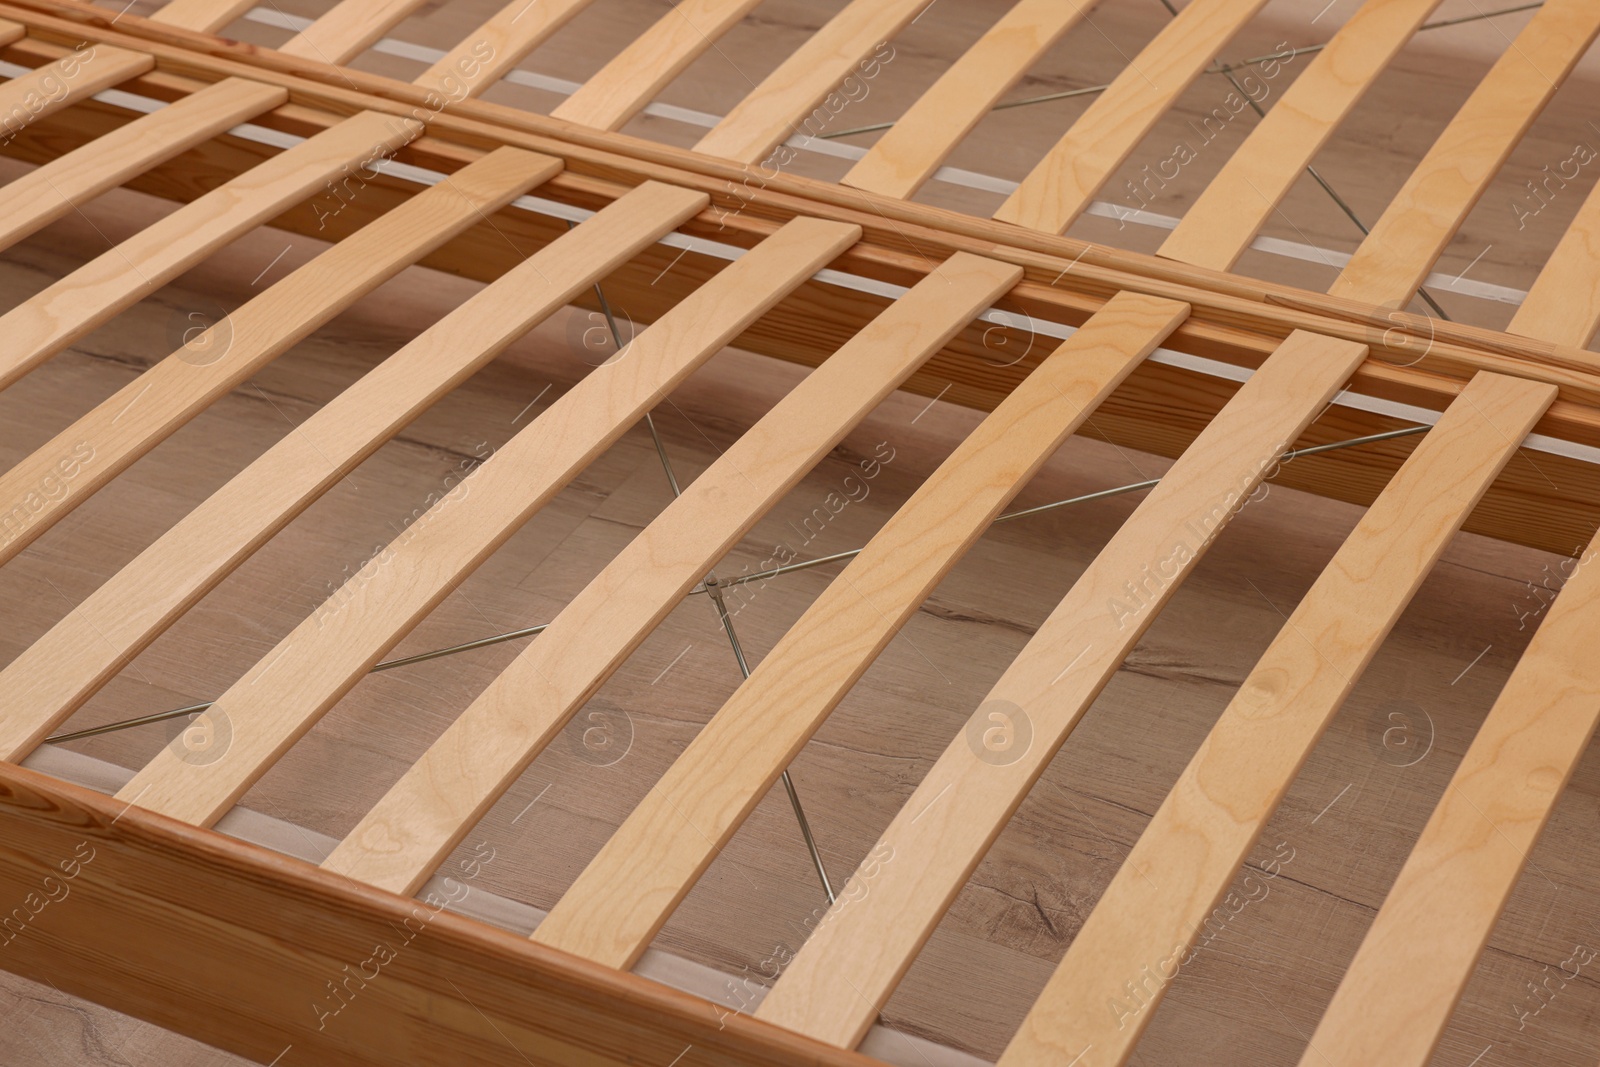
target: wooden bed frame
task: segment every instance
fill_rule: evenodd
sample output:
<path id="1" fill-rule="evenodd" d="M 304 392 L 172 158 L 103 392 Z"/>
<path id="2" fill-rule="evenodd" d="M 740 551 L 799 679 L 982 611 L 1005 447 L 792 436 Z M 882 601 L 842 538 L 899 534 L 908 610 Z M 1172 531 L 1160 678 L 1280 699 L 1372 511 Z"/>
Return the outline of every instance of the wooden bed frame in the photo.
<path id="1" fill-rule="evenodd" d="M 418 262 L 489 284 L 266 451 L 0 672 L 0 898 L 1 966 L 266 1064 L 872 1063 L 857 1047 L 950 904 L 1070 732 L 1222 528 L 1267 477 L 1367 507 L 1365 515 L 1244 682 L 1115 877 L 1002 1058 L 1004 1065 L 1123 1064 L 1303 762 L 1455 532 L 1464 529 L 1567 555 L 1561 590 L 1437 807 L 1314 1035 L 1304 1063 L 1425 1064 L 1600 714 L 1600 575 L 1589 566 L 1600 510 L 1600 367 L 1587 348 L 1600 324 L 1600 193 L 1586 200 L 1504 332 L 1407 310 L 1447 243 L 1600 28 L 1593 0 L 1548 0 L 1465 102 L 1325 294 L 1230 273 L 1293 183 L 1439 0 L 1366 0 L 1291 85 L 1152 256 L 1061 236 L 1264 0 L 1190 0 L 986 220 L 908 200 L 1037 58 L 1089 14 L 1090 0 L 1018 0 L 836 184 L 785 171 L 811 120 L 850 92 L 927 0 L 853 0 L 687 151 L 616 133 L 757 0 L 683 0 L 547 117 L 477 99 L 588 0 L 516 0 L 410 85 L 346 65 L 414 10 L 419 0 L 344 0 L 276 51 L 214 36 L 250 6 L 237 0 L 175 0 L 146 19 L 67 0 L 0 2 L 6 61 L 31 70 L 0 85 L 11 155 L 39 165 L 7 187 L 0 241 L 8 246 L 118 185 L 185 205 L 0 317 L 2 388 L 243 233 L 265 222 L 334 242 L 0 475 L 0 564 L 13 557 L 207 406 L 383 282 Z M 656 934 L 763 795 L 930 592 L 1071 433 L 1177 457 L 945 750 L 753 1014 L 632 973 Z M 711 575 L 728 549 L 894 389 L 955 401 L 989 413 L 771 650 L 527 939 L 459 915 L 439 864 L 685 594 L 728 587 Z M 731 344 L 816 367 L 571 601 L 318 866 L 213 829 L 252 784 L 529 517 L 716 352 Z M 222 579 L 390 437 L 535 325 L 573 302 L 596 307 L 596 284 L 646 327 L 423 514 L 112 796 L 20 765 L 92 695 Z M 989 357 L 984 334 L 1025 317 L 1038 344 L 1009 365 Z M 305 1005 L 358 998 L 347 1024 L 323 1027 Z M 71 922 L 42 918 L 70 895 Z"/>

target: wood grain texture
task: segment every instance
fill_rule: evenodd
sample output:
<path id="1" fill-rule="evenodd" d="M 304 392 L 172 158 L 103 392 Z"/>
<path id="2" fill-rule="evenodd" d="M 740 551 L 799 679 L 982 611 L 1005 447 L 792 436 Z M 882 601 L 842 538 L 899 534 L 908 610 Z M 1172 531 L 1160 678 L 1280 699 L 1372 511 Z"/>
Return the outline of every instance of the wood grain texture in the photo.
<path id="1" fill-rule="evenodd" d="M 450 313 L 285 436 L 109 580 L 0 673 L 0 689 L 10 694 L 0 721 L 0 753 L 15 762 L 244 559 L 414 417 L 493 358 L 511 342 L 645 246 L 704 207 L 705 195 L 648 183 L 557 240 Z"/>
<path id="2" fill-rule="evenodd" d="M 74 205 L 93 198 L 215 136 L 284 103 L 289 98 L 285 89 L 242 79 L 229 79 L 199 90 L 155 112 L 139 118 L 86 145 L 64 153 L 4 186 L 5 213 L 0 216 L 0 249 L 4 249 L 75 209 Z"/>
<path id="3" fill-rule="evenodd" d="M 254 7 L 254 0 L 170 0 L 149 15 L 151 21 L 190 30 L 207 33 L 214 33 L 224 28 Z"/>
<path id="4" fill-rule="evenodd" d="M 1097 191 L 1233 35 L 1260 10 L 1266 0 L 1193 0 L 1155 36 L 1085 111 L 994 214 L 995 220 L 1051 233 L 1062 234 L 1089 205 Z"/>
<path id="5" fill-rule="evenodd" d="M 1457 769 L 1390 891 L 1312 1037 L 1300 1064 L 1425 1066 L 1430 1061 L 1517 880 L 1600 721 L 1600 659 L 1593 651 L 1600 619 L 1600 572 L 1592 563 L 1600 550 L 1599 538 L 1564 572 L 1561 590 Z M 1594 954 L 1579 952 L 1574 973 L 1561 968 L 1560 983 L 1574 979 Z"/>
<path id="6" fill-rule="evenodd" d="M 802 44 L 732 109 L 695 146 L 695 152 L 748 164 L 755 164 L 791 135 L 803 132 L 808 113 L 848 76 L 876 48 L 894 36 L 927 6 L 927 0 L 853 0 Z"/>
<path id="7" fill-rule="evenodd" d="M 593 2 L 589 0 L 540 0 L 531 4 L 526 0 L 512 1 L 448 52 L 413 82 L 416 86 L 435 91 L 448 91 L 454 85 L 466 85 L 468 95 L 478 95 L 512 69 L 535 48 Z"/>
<path id="8" fill-rule="evenodd" d="M 396 25 L 423 6 L 426 0 L 339 0 L 332 8 L 282 46 L 279 51 L 286 55 L 332 65 L 341 65 L 363 52 Z"/>
<path id="9" fill-rule="evenodd" d="M 269 219 L 342 173 L 352 172 L 365 161 L 382 158 L 417 135 L 420 125 L 388 115 L 367 111 L 274 156 L 228 184 L 188 204 L 66 276 L 0 318 L 0 334 L 8 339 L 0 360 L 0 389 L 11 384 L 21 375 L 245 231 Z M 207 117 L 202 113 L 189 113 L 187 121 L 199 126 Z"/>
<path id="10" fill-rule="evenodd" d="M 504 147 L 405 202 L 223 318 L 90 411 L 0 477 L 0 563 L 10 559 L 122 471 L 214 401 L 385 280 L 561 168 L 558 159 Z"/>
<path id="11" fill-rule="evenodd" d="M 1217 722 L 1108 886 L 999 1062 L 1005 1067 L 1057 1063 L 1093 1047 L 1095 1063 L 1123 1064 L 1270 816 L 1311 750 L 1452 536 L 1554 396 L 1546 386 L 1520 379 L 1480 373 L 1422 441 L 1298 605 Z"/>
<path id="12" fill-rule="evenodd" d="M 576 92 L 550 112 L 553 117 L 600 129 L 619 130 L 684 69 L 755 7 L 759 0 L 682 0 L 585 82 Z"/>
<path id="13" fill-rule="evenodd" d="M 1021 275 L 1017 268 L 962 253 L 897 301 L 784 398 L 703 473 L 566 606 L 534 643 L 501 673 L 340 845 L 323 866 L 342 874 L 407 895 L 415 891 L 565 724 L 719 559 L 835 445 L 932 353 L 1011 287 Z"/>
<path id="14" fill-rule="evenodd" d="M 1342 387 L 1365 354 L 1363 346 L 1297 333 L 1245 383 L 1117 532 L 993 687 L 917 788 L 758 1010 L 758 1016 L 844 1048 L 858 1044 L 955 898 L 1061 746 L 1173 593 L 1288 448 Z"/>
<path id="15" fill-rule="evenodd" d="M 821 1045 L 645 979 L 578 961 L 447 910 L 448 895 L 410 900 L 357 884 L 295 859 L 142 811 L 110 798 L 9 764 L 0 764 L 0 891 L 8 902 L 26 899 L 47 876 L 71 895 L 4 948 L 6 968 L 193 1035 L 258 1063 L 369 1067 L 462 1062 L 500 1067 L 580 1063 L 602 1067 L 679 1062 L 680 1067 L 872 1067 L 874 1060 Z M 373 967 L 378 958 L 381 978 L 359 983 L 350 975 Z M 458 903 L 470 886 L 455 881 L 445 892 Z"/>
<path id="16" fill-rule="evenodd" d="M 1600 185 L 1591 191 L 1540 271 L 1535 281 L 1507 327 L 1508 332 L 1581 348 L 1588 346 L 1600 328 Z"/>
<path id="17" fill-rule="evenodd" d="M 1003 94 L 1020 80 L 1031 65 L 1090 9 L 1096 0 L 1019 0 L 915 102 L 851 169 L 839 183 L 889 196 L 907 198 L 919 189 L 986 115 Z"/>
<path id="18" fill-rule="evenodd" d="M 543 943 L 622 969 L 632 965 L 704 870 L 781 772 L 943 576 L 979 537 L 1002 508 L 1116 385 L 1185 317 L 1186 306 L 1123 292 L 1062 345 L 975 429 L 818 598 L 665 774 L 551 911 L 534 936 Z"/>
<path id="19" fill-rule="evenodd" d="M 553 495 L 686 377 L 767 308 L 858 239 L 858 228 L 798 218 L 721 272 L 562 397 L 408 527 L 196 720 L 197 726 L 231 738 L 222 756 L 210 762 L 167 749 L 152 761 L 118 794 L 128 801 L 195 824 L 210 825 L 397 642 Z"/>
<path id="20" fill-rule="evenodd" d="M 1207 185 L 1157 251 L 1159 255 L 1219 270 L 1230 269 L 1275 211 L 1296 180 L 1441 0 L 1367 0 L 1327 43 Z"/>
<path id="21" fill-rule="evenodd" d="M 1405 307 L 1507 158 L 1600 31 L 1600 7 L 1587 0 L 1552 0 L 1537 11 L 1462 106 L 1376 222 L 1331 287 L 1330 295 L 1382 305 Z"/>
<path id="22" fill-rule="evenodd" d="M 71 53 L 57 60 L 0 84 L 0 116 L 5 116 L 3 127 L 6 137 L 14 135 L 18 126 L 35 120 L 54 111 L 71 106 L 107 88 L 152 69 L 155 64 L 154 56 L 105 44 Z"/>

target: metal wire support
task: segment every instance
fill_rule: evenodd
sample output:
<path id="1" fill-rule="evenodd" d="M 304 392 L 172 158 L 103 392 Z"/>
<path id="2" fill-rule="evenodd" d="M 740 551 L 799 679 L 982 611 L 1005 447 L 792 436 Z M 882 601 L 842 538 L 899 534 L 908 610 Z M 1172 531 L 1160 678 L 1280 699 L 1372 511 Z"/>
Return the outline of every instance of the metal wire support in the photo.
<path id="1" fill-rule="evenodd" d="M 854 558 L 863 550 L 855 549 L 724 580 L 708 576 L 709 585 L 704 583 L 692 590 L 689 595 L 708 594 L 716 587 L 715 600 L 726 614 L 721 589 Z M 539 634 L 549 625 L 540 624 L 423 653 L 379 663 L 371 669 L 374 673 Z M 195 714 L 210 707 L 211 701 L 46 738 L 44 743 L 61 743 Z M 1160 479 L 1151 479 L 1115 487 L 1004 514 L 994 520 L 995 524 L 1035 515 L 1067 506 L 1108 498 L 1154 487 Z M 1312 455 L 1419 434 L 1429 429 L 1428 425 L 1419 425 L 1285 452 L 1279 462 L 1287 462 L 1301 456 Z M 742 671 L 748 676 L 742 650 L 729 620 L 725 625 Z M 809 843 L 810 833 L 803 814 L 797 812 Z M 793 793 L 792 784 L 786 781 L 786 787 Z"/>

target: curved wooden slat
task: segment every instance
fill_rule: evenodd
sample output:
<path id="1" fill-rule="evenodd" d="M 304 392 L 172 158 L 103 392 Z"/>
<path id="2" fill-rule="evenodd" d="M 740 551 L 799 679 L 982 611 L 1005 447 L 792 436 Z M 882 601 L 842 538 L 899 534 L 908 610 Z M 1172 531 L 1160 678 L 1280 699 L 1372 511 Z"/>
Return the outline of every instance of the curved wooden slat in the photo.
<path id="1" fill-rule="evenodd" d="M 212 762 L 189 761 L 170 749 L 164 750 L 118 793 L 125 800 L 191 823 L 209 826 L 387 651 L 550 498 L 698 366 L 859 237 L 858 226 L 802 218 L 791 221 L 678 304 L 605 365 L 593 371 L 426 512 L 334 595 L 328 608 L 306 619 L 196 720 L 197 728 L 228 729 L 231 739 L 224 756 Z"/>
<path id="2" fill-rule="evenodd" d="M 894 857 L 857 874 L 760 1006 L 757 1016 L 844 1048 L 861 1039 L 962 887 L 1065 739 L 1223 527 L 1252 494 L 1281 454 L 1323 410 L 1367 354 L 1364 346 L 1299 332 L 1291 336 L 1235 394 L 1104 547 L 986 696 L 963 732 L 955 737 L 882 835 L 870 857 Z M 1013 731 L 1010 741 L 986 731 Z M 995 747 L 978 743 L 990 735 Z"/>
<path id="3" fill-rule="evenodd" d="M 1158 250 L 1160 256 L 1219 270 L 1229 270 L 1326 142 L 1441 0 L 1367 0 L 1326 44 L 1208 184 Z"/>
<path id="4" fill-rule="evenodd" d="M 581 88 L 552 111 L 551 116 L 591 127 L 609 130 L 619 129 L 645 106 L 674 78 L 757 5 L 761 0 L 679 0 L 664 16 L 585 82 Z"/>
<path id="5" fill-rule="evenodd" d="M 439 321 L 299 425 L 117 573 L 0 672 L 0 691 L 8 694 L 0 716 L 0 758 L 20 762 L 48 733 L 238 564 L 410 420 L 497 355 L 509 343 L 652 242 L 705 207 L 707 195 L 648 182 L 535 254 Z"/>
<path id="6" fill-rule="evenodd" d="M 421 125 L 377 112 L 364 112 L 270 158 L 220 188 L 180 208 L 56 282 L 0 318 L 0 334 L 8 342 L 0 352 L 0 389 L 11 384 L 21 375 L 244 232 L 269 219 L 364 160 L 382 158 L 417 135 Z M 16 501 L 0 496 L 0 503 L 7 509 Z"/>
<path id="7" fill-rule="evenodd" d="M 745 163 L 757 163 L 788 137 L 800 131 L 804 116 L 838 86 L 872 50 L 894 36 L 929 5 L 929 0 L 854 0 L 802 44 L 694 146 L 697 152 Z"/>
<path id="8" fill-rule="evenodd" d="M 255 0 L 169 0 L 148 17 L 152 21 L 205 33 L 213 33 L 222 29 L 255 6 Z"/>
<path id="9" fill-rule="evenodd" d="M 1464 103 L 1374 225 L 1330 289 L 1331 295 L 1391 306 L 1405 306 L 1516 145 L 1600 31 L 1600 6 L 1589 0 L 1549 0 L 1534 15 Z"/>
<path id="10" fill-rule="evenodd" d="M 989 112 L 992 107 L 1061 36 L 1082 18 L 1096 0 L 1020 0 L 959 58 L 873 146 L 839 182 L 892 197 L 907 198 L 925 183 L 958 145 Z"/>
<path id="11" fill-rule="evenodd" d="M 1192 0 L 1131 62 L 1095 100 L 995 213 L 997 220 L 1052 233 L 1063 233 L 1091 202 L 1095 194 L 1223 46 L 1263 5 L 1266 0 Z"/>
<path id="12" fill-rule="evenodd" d="M 0 563 L 10 559 L 115 476 L 218 398 L 378 285 L 561 168 L 558 159 L 504 147 L 457 171 L 449 180 L 425 190 L 342 241 L 244 305 L 132 381 L 0 477 Z"/>
<path id="13" fill-rule="evenodd" d="M 421 7 L 427 0 L 340 0 L 335 6 L 278 49 L 281 53 L 303 59 L 336 65 L 344 63 L 363 52 L 387 32 Z"/>
<path id="14" fill-rule="evenodd" d="M 1538 275 L 1533 285 L 1507 327 L 1508 332 L 1579 348 L 1586 348 L 1600 329 L 1600 186 L 1596 186 L 1589 194 Z"/>
<path id="15" fill-rule="evenodd" d="M 73 205 L 98 195 L 206 140 L 284 103 L 289 95 L 283 88 L 240 79 L 228 79 L 195 92 L 31 170 L 0 188 L 0 201 L 6 209 L 0 215 L 0 249 L 4 249 L 74 209 Z"/>
<path id="16" fill-rule="evenodd" d="M 1021 278 L 1021 268 L 959 252 L 892 305 L 805 379 L 732 445 L 590 582 L 442 735 L 325 861 L 325 868 L 406 895 L 416 892 L 442 860 L 571 717 L 709 569 L 853 427 L 962 328 Z"/>
<path id="17" fill-rule="evenodd" d="M 1310 1040 L 1301 1066 L 1383 1063 L 1421 1067 L 1430 1060 L 1494 927 L 1537 841 L 1600 722 L 1600 658 L 1592 653 L 1600 626 L 1600 539 L 1597 535 L 1586 550 L 1558 568 L 1562 581 L 1556 598 L 1496 700 L 1412 850 Z M 1513 320 L 1527 334 L 1560 343 L 1585 344 L 1594 330 L 1594 294 L 1572 290 L 1569 307 L 1554 294 L 1595 275 L 1600 259 L 1582 242 L 1544 267 L 1534 288 L 1542 299 L 1524 303 Z M 1577 229 L 1598 197 L 1592 193 L 1572 228 Z"/>
<path id="18" fill-rule="evenodd" d="M 808 609 L 656 784 L 536 930 L 535 940 L 621 969 L 632 965 L 720 849 L 816 729 L 936 585 L 1026 482 L 1095 408 L 1188 314 L 1188 305 L 1126 292 L 1118 294 L 1046 359 L 967 437 Z"/>
<path id="19" fill-rule="evenodd" d="M 0 83 L 0 116 L 7 116 L 2 130 L 7 140 L 18 131 L 14 117 L 27 115 L 26 122 L 35 121 L 153 68 L 156 60 L 151 55 L 100 43 L 89 50 L 71 52 L 28 73 Z"/>
<path id="20" fill-rule="evenodd" d="M 1487 717 L 1396 880 L 1316 1030 L 1300 1064 L 1339 1067 L 1382 1063 L 1396 1067 L 1424 1067 L 1430 1060 L 1497 919 L 1600 720 L 1600 658 L 1593 653 L 1600 633 L 1600 570 L 1592 561 L 1600 549 L 1596 538 L 1562 588 Z"/>
<path id="21" fill-rule="evenodd" d="M 1107 887 L 1001 1059 L 1002 1067 L 1058 1064 L 1093 1046 L 1095 1063 L 1124 1064 L 1212 911 L 1217 908 L 1265 824 L 1325 728 L 1458 528 L 1554 398 L 1554 389 L 1543 384 L 1482 371 L 1468 384 L 1373 503 L 1252 670 Z"/>
<path id="22" fill-rule="evenodd" d="M 535 48 L 593 2 L 589 0 L 513 0 L 471 34 L 414 81 L 417 86 L 453 95 L 464 85 L 469 95 L 478 95 L 512 69 Z"/>

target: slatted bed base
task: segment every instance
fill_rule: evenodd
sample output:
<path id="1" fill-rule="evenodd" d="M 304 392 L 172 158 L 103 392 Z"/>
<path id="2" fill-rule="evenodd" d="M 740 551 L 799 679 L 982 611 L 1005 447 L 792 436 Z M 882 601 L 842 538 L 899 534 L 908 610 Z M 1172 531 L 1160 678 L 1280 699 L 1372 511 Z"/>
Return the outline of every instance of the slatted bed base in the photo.
<path id="1" fill-rule="evenodd" d="M 1073 937 L 999 1060 L 1003 1066 L 1126 1063 L 1306 760 L 1459 530 L 1569 556 L 1556 596 L 1421 834 L 1305 1047 L 1303 1064 L 1427 1064 L 1600 716 L 1600 574 L 1600 365 L 1588 347 L 1600 323 L 1600 192 L 1584 199 L 1504 331 L 1463 324 L 1420 310 L 1441 255 L 1600 31 L 1594 0 L 1548 0 L 1532 14 L 1419 159 L 1325 293 L 1233 273 L 1296 182 L 1438 5 L 1438 0 L 1366 0 L 1345 15 L 1151 255 L 1067 235 L 1264 0 L 1189 0 L 1053 142 L 988 219 L 911 200 L 1033 64 L 1093 25 L 1092 0 L 1017 0 L 834 182 L 793 175 L 787 161 L 813 141 L 805 123 L 870 72 L 927 0 L 850 0 L 684 150 L 618 132 L 759 6 L 758 0 L 681 0 L 545 116 L 482 97 L 588 7 L 588 0 L 515 0 L 406 84 L 351 65 L 422 6 L 417 0 L 341 0 L 273 50 L 217 36 L 251 9 L 236 0 L 173 0 L 146 18 L 67 0 L 0 2 L 2 151 L 32 166 L 0 191 L 0 249 L 11 247 L 117 187 L 171 199 L 173 211 L 0 313 L 0 390 L 16 383 L 250 231 L 272 224 L 325 246 L 0 471 L 0 565 L 30 551 L 100 490 L 283 354 L 411 266 L 436 267 L 483 285 L 250 461 L 0 669 L 0 904 L 0 967 L 269 1064 L 972 1064 L 972 1057 L 875 1026 L 886 1003 L 1057 752 L 1230 521 L 1268 480 L 1362 506 L 1362 516 L 1243 679 Z M 851 875 L 829 879 L 807 831 L 832 906 L 755 1000 L 729 1003 L 711 973 L 651 945 L 769 790 L 794 760 L 943 580 L 1074 433 L 1173 458 L 994 682 Z M 52 746 L 82 706 L 330 489 L 519 339 L 572 304 L 602 310 L 604 358 L 439 498 L 212 701 L 186 710 L 179 738 L 129 773 Z M 643 420 L 672 480 L 672 499 L 580 588 L 337 841 L 240 808 L 244 795 L 497 550 Z M 745 677 L 547 913 L 462 889 L 441 865 L 678 604 L 700 594 L 715 606 Z M 746 662 L 717 572 L 735 545 L 897 389 L 978 409 L 973 427 L 757 662 Z M 803 364 L 810 372 L 697 476 L 680 484 L 649 413 L 729 345 Z M 356 961 L 360 1008 L 338 1027 L 306 1009 Z"/>

